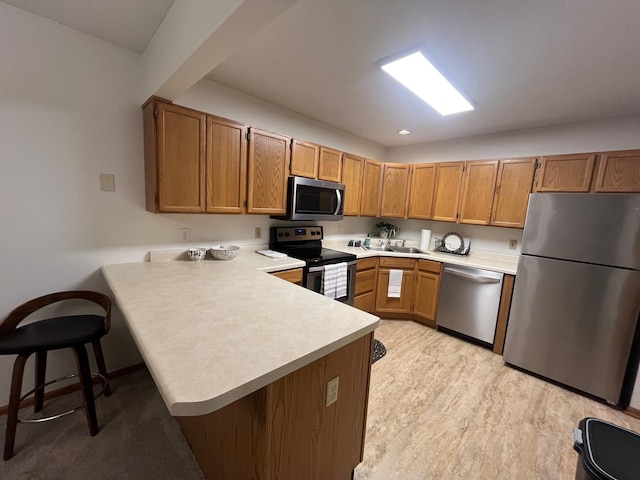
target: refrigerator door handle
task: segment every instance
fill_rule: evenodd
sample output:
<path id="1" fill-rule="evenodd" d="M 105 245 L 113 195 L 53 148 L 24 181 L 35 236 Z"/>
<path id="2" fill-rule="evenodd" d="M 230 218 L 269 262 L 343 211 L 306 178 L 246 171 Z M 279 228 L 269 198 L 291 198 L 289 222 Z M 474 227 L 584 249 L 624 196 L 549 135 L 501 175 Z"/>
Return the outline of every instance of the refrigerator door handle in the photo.
<path id="1" fill-rule="evenodd" d="M 462 277 L 473 281 L 477 283 L 500 283 L 501 278 L 497 278 L 492 276 L 487 276 L 474 274 L 464 271 L 456 269 L 449 267 L 445 267 L 443 271 L 452 275 Z"/>

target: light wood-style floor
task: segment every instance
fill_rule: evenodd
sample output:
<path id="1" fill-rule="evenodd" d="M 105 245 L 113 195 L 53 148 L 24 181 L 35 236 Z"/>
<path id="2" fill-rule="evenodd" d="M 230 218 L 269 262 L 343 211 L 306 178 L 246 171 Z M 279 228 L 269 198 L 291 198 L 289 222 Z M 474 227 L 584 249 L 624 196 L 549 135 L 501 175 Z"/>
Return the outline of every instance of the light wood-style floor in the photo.
<path id="1" fill-rule="evenodd" d="M 356 470 L 355 478 L 359 480 L 422 479 L 492 479 L 518 480 L 535 479 L 574 479 L 578 454 L 573 450 L 572 432 L 582 418 L 590 416 L 600 418 L 640 433 L 640 420 L 604 405 L 506 366 L 501 357 L 486 349 L 411 322 L 383 321 L 375 335 L 386 347 L 387 355 L 373 365 L 370 393 L 364 461 Z"/>

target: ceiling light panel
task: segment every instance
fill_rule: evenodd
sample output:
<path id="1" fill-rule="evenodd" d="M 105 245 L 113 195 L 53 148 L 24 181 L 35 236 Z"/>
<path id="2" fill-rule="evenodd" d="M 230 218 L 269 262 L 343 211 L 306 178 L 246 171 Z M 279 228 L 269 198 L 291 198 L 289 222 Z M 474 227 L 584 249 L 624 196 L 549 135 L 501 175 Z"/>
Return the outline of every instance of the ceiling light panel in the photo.
<path id="1" fill-rule="evenodd" d="M 442 115 L 447 115 L 475 109 L 429 61 L 420 51 L 415 51 L 403 57 L 395 59 L 389 62 L 382 61 L 381 68 L 401 83 Z"/>

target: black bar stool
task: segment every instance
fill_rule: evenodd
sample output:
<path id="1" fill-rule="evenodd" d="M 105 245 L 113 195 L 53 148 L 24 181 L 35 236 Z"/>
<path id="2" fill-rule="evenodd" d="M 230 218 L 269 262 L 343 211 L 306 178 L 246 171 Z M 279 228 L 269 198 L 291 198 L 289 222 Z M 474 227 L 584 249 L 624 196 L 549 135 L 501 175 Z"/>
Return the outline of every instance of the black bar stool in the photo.
<path id="1" fill-rule="evenodd" d="M 27 396 L 34 392 L 35 398 L 34 412 L 40 412 L 43 408 L 45 386 L 59 380 L 79 376 L 86 415 L 91 437 L 99 432 L 92 383 L 92 375 L 85 345 L 91 343 L 93 348 L 105 396 L 111 395 L 100 339 L 110 330 L 111 299 L 101 293 L 89 291 L 69 291 L 49 294 L 29 301 L 12 310 L 0 324 L 0 355 L 17 355 L 13 369 L 5 439 L 4 460 L 10 459 L 13 455 L 20 402 Z M 86 300 L 101 306 L 105 312 L 104 316 L 98 315 L 73 315 L 45 319 L 17 328 L 24 319 L 41 308 L 64 300 Z M 78 373 L 45 383 L 47 351 L 71 347 L 75 352 Z M 21 398 L 22 380 L 26 361 L 32 353 L 36 353 L 35 388 Z M 36 420 L 41 421 L 54 419 L 75 411 L 83 407 L 79 407 L 60 414 Z"/>

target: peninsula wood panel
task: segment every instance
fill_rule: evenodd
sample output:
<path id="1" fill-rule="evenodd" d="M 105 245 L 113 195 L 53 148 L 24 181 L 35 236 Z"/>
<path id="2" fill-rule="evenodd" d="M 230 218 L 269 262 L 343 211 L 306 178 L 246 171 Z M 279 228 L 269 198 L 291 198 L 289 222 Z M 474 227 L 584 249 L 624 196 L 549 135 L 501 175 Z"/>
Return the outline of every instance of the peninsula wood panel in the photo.
<path id="1" fill-rule="evenodd" d="M 329 478 L 350 478 L 352 471 L 362 459 L 366 421 L 373 333 L 370 333 L 245 397 L 208 415 L 191 417 L 176 417 L 206 478 L 218 480 L 233 480 L 249 478 L 264 480 L 287 479 L 300 479 L 323 480 Z M 339 376 L 339 390 L 337 402 L 325 407 L 327 381 Z"/>
<path id="2" fill-rule="evenodd" d="M 459 223 L 482 225 L 488 225 L 490 222 L 498 168 L 498 161 L 495 160 L 491 161 L 482 161 L 466 162 L 463 178 L 463 182 L 459 213 Z"/>
<path id="3" fill-rule="evenodd" d="M 430 219 L 432 210 L 436 172 L 436 164 L 419 164 L 411 166 L 410 184 L 409 191 L 408 210 L 407 214 L 408 218 L 421 219 Z"/>
<path id="4" fill-rule="evenodd" d="M 145 126 L 145 167 L 147 196 L 147 210 L 154 212 L 179 213 L 205 212 L 205 146 L 206 116 L 202 113 L 190 109 L 151 100 L 144 107 L 144 120 L 150 127 Z"/>
<path id="5" fill-rule="evenodd" d="M 492 213 L 491 225 L 496 226 L 520 228 L 524 228 L 529 196 L 531 192 L 536 168 L 537 158 L 523 158 L 519 159 L 501 160 L 499 166 L 494 199 Z"/>
<path id="6" fill-rule="evenodd" d="M 298 268 L 294 269 L 277 272 L 274 272 L 273 275 L 277 277 L 295 284 L 302 286 L 303 276 L 303 268 Z"/>
<path id="7" fill-rule="evenodd" d="M 360 215 L 360 211 L 365 159 L 345 153 L 343 156 L 342 169 L 342 182 L 345 186 L 345 197 L 344 202 L 343 215 L 348 216 L 355 216 Z"/>
<path id="8" fill-rule="evenodd" d="M 320 147 L 320 152 L 318 174 L 318 179 L 328 181 L 339 183 L 342 177 L 342 152 L 326 147 Z"/>
<path id="9" fill-rule="evenodd" d="M 540 166 L 537 177 L 535 191 L 540 192 L 589 192 L 595 161 L 595 154 L 580 154 L 578 155 L 562 155 L 541 157 Z"/>
<path id="10" fill-rule="evenodd" d="M 382 194 L 380 204 L 380 217 L 390 217 L 403 218 L 405 217 L 407 202 L 407 192 L 409 184 L 409 180 L 410 166 L 406 164 L 395 164 L 385 163 L 383 167 Z"/>
<path id="11" fill-rule="evenodd" d="M 262 214 L 286 214 L 286 202 L 287 182 L 290 158 L 289 137 L 256 129 L 250 127 L 249 132 L 248 183 L 248 203 L 247 212 Z"/>
<path id="12" fill-rule="evenodd" d="M 624 193 L 636 193 L 640 192 L 640 150 L 634 150 L 630 151 L 612 152 L 602 154 L 598 171 L 595 188 L 595 192 Z"/>
<path id="13" fill-rule="evenodd" d="M 240 214 L 245 212 L 247 176 L 247 126 L 218 117 L 207 116 L 206 149 L 206 211 L 212 213 L 227 213 Z"/>
<path id="14" fill-rule="evenodd" d="M 312 178 L 317 178 L 318 173 L 319 151 L 319 146 L 314 144 L 294 139 L 292 141 L 291 168 L 291 175 Z"/>
<path id="15" fill-rule="evenodd" d="M 455 222 L 457 218 L 463 172 L 464 162 L 448 162 L 436 164 L 436 175 L 432 213 L 431 220 Z"/>
<path id="16" fill-rule="evenodd" d="M 361 196 L 362 196 L 360 212 L 360 216 L 377 216 L 379 211 L 381 183 L 383 167 L 382 163 L 373 160 L 365 159 L 364 168 L 362 190 Z"/>

